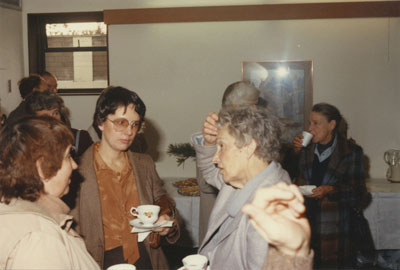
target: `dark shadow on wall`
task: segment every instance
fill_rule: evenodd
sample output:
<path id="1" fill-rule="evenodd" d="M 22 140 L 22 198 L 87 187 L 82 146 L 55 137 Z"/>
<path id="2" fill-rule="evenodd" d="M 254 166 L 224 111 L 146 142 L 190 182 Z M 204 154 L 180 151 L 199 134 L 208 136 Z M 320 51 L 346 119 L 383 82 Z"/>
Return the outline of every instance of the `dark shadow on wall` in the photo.
<path id="1" fill-rule="evenodd" d="M 159 160 L 160 156 L 160 151 L 159 146 L 160 148 L 160 142 L 161 134 L 159 131 L 159 127 L 157 127 L 155 123 L 150 119 L 147 118 L 145 121 L 146 121 L 146 127 L 144 130 L 144 137 L 146 141 L 147 145 L 147 149 L 146 149 L 145 153 L 149 154 L 156 163 Z"/>

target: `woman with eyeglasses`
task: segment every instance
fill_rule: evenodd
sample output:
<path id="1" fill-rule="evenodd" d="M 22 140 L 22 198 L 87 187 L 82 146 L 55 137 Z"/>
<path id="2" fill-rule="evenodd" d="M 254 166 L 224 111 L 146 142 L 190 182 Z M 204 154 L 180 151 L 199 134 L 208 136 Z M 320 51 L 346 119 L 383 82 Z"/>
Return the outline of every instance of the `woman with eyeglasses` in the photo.
<path id="1" fill-rule="evenodd" d="M 163 187 L 163 183 L 156 172 L 154 163 L 148 155 L 127 151 L 140 128 L 144 120 L 146 108 L 144 103 L 136 93 L 121 87 L 107 87 L 97 99 L 93 122 L 100 136 L 100 141 L 92 145 L 82 156 L 79 171 L 83 177 L 77 204 L 74 214 L 78 222 L 80 232 L 84 238 L 87 248 L 101 267 L 105 269 L 112 265 L 122 263 L 134 264 L 137 269 L 168 269 L 167 261 L 159 245 L 159 237 L 163 235 L 170 244 L 176 242 L 179 237 L 179 229 L 176 221 L 172 228 L 157 228 L 142 242 L 138 242 L 138 234 L 131 233 L 131 228 L 129 221 L 133 218 L 130 212 L 130 208 L 146 204 L 156 204 L 161 206 L 158 223 L 169 220 L 175 220 L 175 203 L 167 194 Z"/>

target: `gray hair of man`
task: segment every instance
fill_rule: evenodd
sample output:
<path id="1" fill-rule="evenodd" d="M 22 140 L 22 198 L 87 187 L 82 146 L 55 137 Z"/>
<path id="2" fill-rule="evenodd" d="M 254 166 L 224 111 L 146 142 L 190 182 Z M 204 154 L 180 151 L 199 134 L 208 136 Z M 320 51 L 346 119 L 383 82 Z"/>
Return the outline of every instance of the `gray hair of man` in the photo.
<path id="1" fill-rule="evenodd" d="M 280 143 L 281 131 L 278 119 L 272 114 L 264 108 L 253 106 L 240 106 L 238 107 L 229 107 L 221 109 L 219 116 L 218 127 L 220 128 L 226 126 L 230 135 L 235 138 L 235 145 L 239 148 L 249 144 L 253 138 L 257 146 L 254 154 L 259 158 L 267 162 L 278 161 L 280 153 Z"/>
<path id="2" fill-rule="evenodd" d="M 251 105 L 256 105 L 260 94 L 259 90 L 248 82 L 244 81 L 239 81 L 229 85 L 226 89 L 223 95 L 222 102 L 222 108 L 230 107 L 234 106 Z"/>

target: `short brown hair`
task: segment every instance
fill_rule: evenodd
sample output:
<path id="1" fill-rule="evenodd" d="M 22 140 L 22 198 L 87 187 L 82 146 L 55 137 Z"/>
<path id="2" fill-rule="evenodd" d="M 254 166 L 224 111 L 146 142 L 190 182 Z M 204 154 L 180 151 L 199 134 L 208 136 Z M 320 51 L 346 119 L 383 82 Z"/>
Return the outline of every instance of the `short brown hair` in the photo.
<path id="1" fill-rule="evenodd" d="M 43 79 L 40 75 L 36 74 L 32 74 L 28 77 L 25 77 L 21 79 L 18 83 L 20 94 L 23 99 L 24 99 L 30 94 L 33 92 L 33 89 L 41 87 L 40 86 L 41 82 Z"/>
<path id="2" fill-rule="evenodd" d="M 0 133 L 0 198 L 2 202 L 9 203 L 12 198 L 19 198 L 31 201 L 36 201 L 44 191 L 44 187 L 37 170 L 36 161 L 43 160 L 41 168 L 45 177 L 48 178 L 53 177 L 61 167 L 65 151 L 69 145 L 73 144 L 73 135 L 69 128 L 56 119 L 49 117 L 43 117 L 29 116 L 10 123 L 3 128 Z"/>

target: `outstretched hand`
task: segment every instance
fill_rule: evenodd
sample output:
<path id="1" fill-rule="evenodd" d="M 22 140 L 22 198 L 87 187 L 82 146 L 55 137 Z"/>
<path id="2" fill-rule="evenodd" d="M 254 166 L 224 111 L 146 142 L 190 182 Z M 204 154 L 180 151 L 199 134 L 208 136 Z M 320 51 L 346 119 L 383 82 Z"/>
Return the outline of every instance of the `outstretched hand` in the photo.
<path id="1" fill-rule="evenodd" d="M 218 127 L 217 129 L 218 115 L 214 112 L 212 112 L 207 115 L 205 122 L 204 120 L 202 131 L 205 142 L 205 145 L 211 146 L 216 144 L 216 142 Z"/>
<path id="2" fill-rule="evenodd" d="M 265 240 L 270 244 L 274 246 L 282 253 L 292 256 L 307 256 L 310 251 L 309 245 L 311 232 L 308 221 L 303 215 L 305 211 L 304 199 L 296 185 L 288 185 L 284 183 L 280 183 L 271 187 L 263 188 L 257 191 L 252 203 L 244 206 L 242 211 L 248 215 L 252 224 Z"/>

